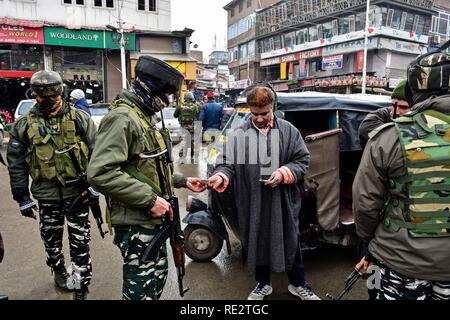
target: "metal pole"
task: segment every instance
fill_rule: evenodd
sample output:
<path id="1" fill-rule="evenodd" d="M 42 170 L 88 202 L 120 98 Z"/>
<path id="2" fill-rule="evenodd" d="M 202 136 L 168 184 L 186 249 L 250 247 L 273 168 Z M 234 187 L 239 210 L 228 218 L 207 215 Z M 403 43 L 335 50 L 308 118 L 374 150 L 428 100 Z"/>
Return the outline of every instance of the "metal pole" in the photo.
<path id="1" fill-rule="evenodd" d="M 122 84 L 123 89 L 127 89 L 127 76 L 126 66 L 125 45 L 125 40 L 124 35 L 123 24 L 121 18 L 121 10 L 119 2 L 118 5 L 118 18 L 120 38 L 120 43 L 121 63 Z"/>
<path id="2" fill-rule="evenodd" d="M 364 37 L 364 51 L 363 64 L 362 85 L 362 94 L 366 94 L 366 88 L 367 68 L 367 62 L 368 36 L 369 20 L 369 16 L 370 0 L 367 0 L 366 15 L 366 19 Z"/>

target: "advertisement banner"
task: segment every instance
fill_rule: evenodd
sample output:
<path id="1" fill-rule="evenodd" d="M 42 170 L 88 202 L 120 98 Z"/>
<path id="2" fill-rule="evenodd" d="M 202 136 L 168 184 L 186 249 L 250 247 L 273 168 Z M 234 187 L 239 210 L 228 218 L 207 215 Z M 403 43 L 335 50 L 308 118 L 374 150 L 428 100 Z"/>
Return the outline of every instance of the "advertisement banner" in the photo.
<path id="1" fill-rule="evenodd" d="M 356 61 L 355 68 L 355 72 L 361 72 L 363 71 L 364 57 L 364 51 L 358 51 L 356 54 Z"/>
<path id="2" fill-rule="evenodd" d="M 260 62 L 260 66 L 263 67 L 268 66 L 275 65 L 280 63 L 280 57 L 276 57 L 276 58 L 261 60 Z"/>
<path id="3" fill-rule="evenodd" d="M 317 57 L 321 57 L 322 55 L 322 48 L 317 48 L 319 49 L 310 50 L 302 52 L 297 53 L 298 57 L 298 59 L 308 59 Z"/>
<path id="4" fill-rule="evenodd" d="M 328 56 L 322 58 L 322 70 L 331 70 L 342 69 L 343 65 L 343 56 L 341 53 L 340 55 Z"/>
<path id="5" fill-rule="evenodd" d="M 0 43 L 21 44 L 44 44 L 44 33 L 43 28 L 33 28 L 27 27 L 6 25 L 2 24 L 0 27 Z"/>
<path id="6" fill-rule="evenodd" d="M 45 44 L 49 45 L 66 46 L 78 47 L 93 48 L 105 48 L 105 31 L 83 30 L 71 30 L 63 28 L 55 27 L 44 27 L 45 39 Z"/>
<path id="7" fill-rule="evenodd" d="M 281 64 L 280 62 L 280 79 L 283 80 L 287 78 L 286 69 L 287 65 L 286 62 L 282 62 Z"/>

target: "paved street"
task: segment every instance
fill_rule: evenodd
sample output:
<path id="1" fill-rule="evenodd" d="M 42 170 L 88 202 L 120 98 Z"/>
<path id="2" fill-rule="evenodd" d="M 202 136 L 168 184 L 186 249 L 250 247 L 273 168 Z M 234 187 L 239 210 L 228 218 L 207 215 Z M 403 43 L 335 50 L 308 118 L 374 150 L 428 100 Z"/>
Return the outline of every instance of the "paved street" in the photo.
<path id="1" fill-rule="evenodd" d="M 9 186 L 9 177 L 5 167 L 0 165 L 0 230 L 4 238 L 6 250 L 5 258 L 0 267 L 0 294 L 7 294 L 12 299 L 64 300 L 71 299 L 71 294 L 61 293 L 54 288 L 52 276 L 45 262 L 45 252 L 39 235 L 38 222 L 21 216 L 17 205 L 12 198 Z M 187 258 L 185 285 L 190 288 L 184 299 L 204 300 L 221 299 L 245 299 L 256 283 L 249 277 L 242 263 L 239 242 L 233 237 L 233 251 L 230 257 L 224 247 L 219 256 L 210 263 L 196 263 Z M 342 288 L 346 277 L 351 272 L 354 261 L 354 250 L 334 247 L 326 247 L 316 251 L 304 254 L 307 280 L 322 299 L 328 291 L 336 295 Z M 112 238 L 109 234 L 102 241 L 95 224 L 91 219 L 92 229 L 91 253 L 93 266 L 93 278 L 88 299 L 112 300 L 121 298 L 121 258 L 118 250 L 112 243 Z M 287 278 L 285 274 L 273 274 L 273 284 L 274 291 L 269 299 L 296 299 L 287 292 Z M 180 299 L 173 262 L 170 257 L 169 278 L 161 299 Z M 205 177 L 203 166 L 191 165 L 182 165 L 179 169 L 188 176 L 199 175 Z M 361 281 L 346 298 L 351 299 L 366 299 L 366 293 Z M 180 200 L 182 218 L 185 214 L 184 203 L 189 192 L 185 190 L 177 190 Z M 66 264 L 70 261 L 68 255 L 68 241 L 64 241 L 66 260 Z M 206 192 L 200 197 L 206 199 Z M 0 151 L 5 155 L 5 147 Z"/>

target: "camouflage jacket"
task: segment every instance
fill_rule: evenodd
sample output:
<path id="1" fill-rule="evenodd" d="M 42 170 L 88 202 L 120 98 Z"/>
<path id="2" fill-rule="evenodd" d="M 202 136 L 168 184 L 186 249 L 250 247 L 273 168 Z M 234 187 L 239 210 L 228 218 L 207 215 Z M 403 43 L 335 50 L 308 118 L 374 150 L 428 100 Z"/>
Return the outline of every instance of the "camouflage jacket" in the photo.
<path id="1" fill-rule="evenodd" d="M 389 192 L 388 188 L 390 179 L 395 179 L 405 176 L 406 172 L 403 154 L 394 123 L 389 123 L 371 132 L 371 137 L 364 151 L 358 171 L 353 184 L 353 212 L 358 236 L 364 241 L 369 242 L 369 250 L 376 259 L 402 275 L 427 280 L 449 281 L 450 277 L 450 237 L 430 238 L 417 238 L 411 237 L 406 229 L 401 229 L 394 231 L 384 225 L 383 221 L 386 216 L 395 219 L 404 219 L 403 213 L 400 207 L 392 206 L 385 207 L 386 201 L 386 196 Z M 450 95 L 446 95 L 427 100 L 413 107 L 413 111 L 419 112 L 424 110 L 431 109 L 450 115 Z"/>
<path id="2" fill-rule="evenodd" d="M 11 188 L 14 199 L 19 202 L 29 199 L 29 181 L 30 171 L 29 160 L 30 156 L 26 156 L 32 149 L 32 143 L 29 138 L 29 128 L 27 119 L 27 115 L 24 115 L 12 125 L 10 132 L 11 138 L 7 151 Z M 31 191 L 34 198 L 38 200 L 59 201 L 79 195 L 79 188 L 73 185 L 69 186 L 63 186 L 57 181 L 33 181 L 31 185 Z M 70 107 L 67 103 L 64 103 L 63 112 L 65 114 L 75 111 L 75 122 L 76 132 L 88 147 L 90 153 L 93 151 L 96 134 L 96 129 L 95 125 L 87 113 Z M 29 112 L 41 118 L 43 114 L 34 106 Z"/>
<path id="3" fill-rule="evenodd" d="M 119 96 L 120 100 L 117 104 L 103 119 L 99 127 L 97 143 L 87 170 L 89 183 L 100 192 L 109 198 L 111 223 L 113 226 L 124 225 L 153 225 L 162 223 L 161 219 L 154 219 L 147 213 L 154 205 L 157 195 L 156 191 L 147 183 L 142 182 L 126 172 L 125 167 L 135 163 L 138 171 L 142 173 L 150 173 L 150 179 L 159 185 L 158 179 L 154 177 L 155 170 L 148 166 L 150 160 L 144 161 L 138 160 L 141 153 L 147 151 L 148 147 L 156 147 L 154 141 L 149 141 L 140 123 L 135 121 L 136 117 L 133 113 L 132 107 L 138 107 L 142 112 L 143 108 L 139 108 L 140 102 L 133 94 L 125 92 Z M 182 187 L 186 185 L 186 179 L 180 174 L 172 176 L 174 187 Z M 142 113 L 147 123 L 151 125 L 152 134 L 156 134 L 155 118 Z"/>

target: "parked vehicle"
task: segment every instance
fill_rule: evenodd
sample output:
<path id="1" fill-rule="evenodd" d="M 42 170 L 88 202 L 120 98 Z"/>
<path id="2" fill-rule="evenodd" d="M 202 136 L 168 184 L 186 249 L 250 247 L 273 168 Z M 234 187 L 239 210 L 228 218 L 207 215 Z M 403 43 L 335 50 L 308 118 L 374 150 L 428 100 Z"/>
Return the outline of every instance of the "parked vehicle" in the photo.
<path id="1" fill-rule="evenodd" d="M 91 118 L 95 124 L 97 128 L 99 127 L 100 123 L 103 118 L 108 112 L 109 104 L 107 103 L 96 103 L 98 104 L 93 104 L 89 106 L 89 107 L 91 114 Z"/>
<path id="2" fill-rule="evenodd" d="M 165 126 L 170 132 L 172 140 L 173 143 L 176 144 L 180 142 L 182 138 L 181 130 L 181 126 L 177 118 L 174 117 L 175 108 L 165 108 L 162 110 L 164 119 Z M 160 130 L 162 128 L 162 124 L 161 117 L 160 113 L 157 113 L 157 117 L 158 121 L 155 126 Z"/>
<path id="3" fill-rule="evenodd" d="M 310 92 L 302 93 L 278 93 L 277 113 L 299 129 L 311 154 L 310 167 L 304 179 L 304 192 L 298 196 L 302 198 L 302 208 L 300 214 L 300 223 L 301 245 L 304 250 L 315 249 L 322 243 L 330 243 L 342 246 L 358 246 L 359 241 L 356 235 L 352 212 L 352 185 L 362 154 L 358 136 L 359 125 L 368 112 L 390 105 L 390 98 L 386 96 L 354 95 L 345 95 Z M 187 225 L 185 229 L 185 252 L 192 259 L 199 262 L 210 261 L 220 252 L 224 241 L 230 254 L 231 248 L 227 229 L 232 231 L 238 238 L 238 218 L 236 214 L 232 185 L 223 193 L 209 190 L 208 205 L 195 198 L 188 199 L 187 208 L 188 214 L 183 220 Z M 212 146 L 208 159 L 208 176 L 212 173 L 217 158 L 221 153 L 227 141 L 226 130 L 236 128 L 250 115 L 249 110 L 244 103 L 240 103 L 217 140 Z"/>
<path id="4" fill-rule="evenodd" d="M 14 121 L 16 121 L 33 107 L 35 103 L 35 100 L 33 99 L 28 99 L 26 100 L 21 100 L 18 105 L 15 111 L 14 117 Z"/>

